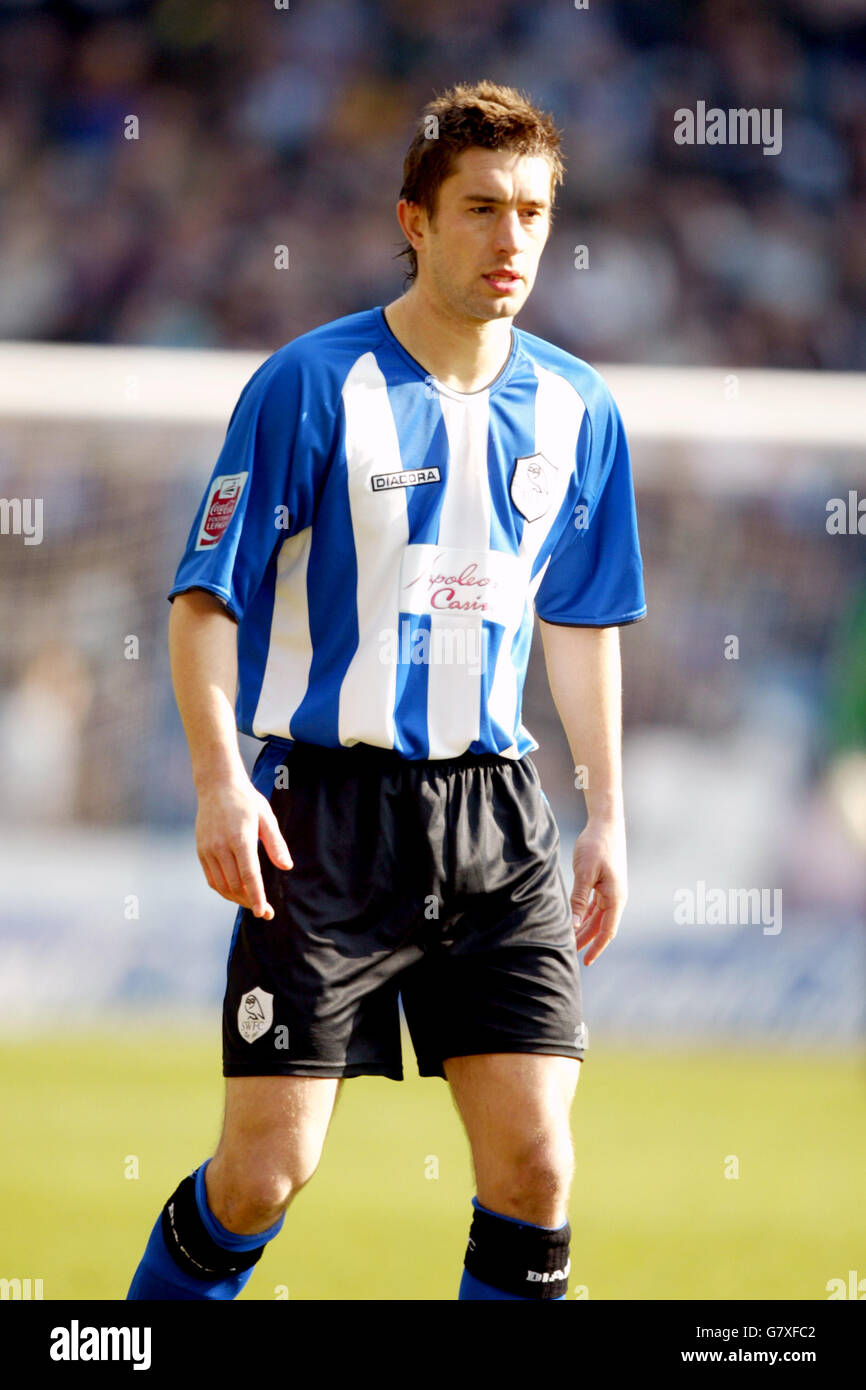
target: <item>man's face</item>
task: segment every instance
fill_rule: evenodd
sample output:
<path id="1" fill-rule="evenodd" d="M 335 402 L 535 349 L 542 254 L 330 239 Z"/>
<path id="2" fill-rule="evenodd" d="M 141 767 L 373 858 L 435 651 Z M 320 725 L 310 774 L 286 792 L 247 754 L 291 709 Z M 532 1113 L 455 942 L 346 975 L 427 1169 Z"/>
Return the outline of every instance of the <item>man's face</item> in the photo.
<path id="1" fill-rule="evenodd" d="M 421 211 L 417 225 L 424 238 L 418 252 L 418 283 L 456 317 L 487 321 L 516 315 L 526 301 L 534 283 L 540 256 L 549 235 L 551 208 L 551 166 L 546 158 L 473 147 L 459 155 L 448 178 L 441 184 L 432 222 Z"/>

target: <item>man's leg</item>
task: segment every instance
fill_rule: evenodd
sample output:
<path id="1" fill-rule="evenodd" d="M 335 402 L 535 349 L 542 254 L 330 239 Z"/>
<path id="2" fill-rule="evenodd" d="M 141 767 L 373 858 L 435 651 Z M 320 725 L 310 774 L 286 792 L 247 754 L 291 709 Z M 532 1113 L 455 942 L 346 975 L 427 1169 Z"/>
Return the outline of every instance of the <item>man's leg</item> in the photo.
<path id="1" fill-rule="evenodd" d="M 130 1300 L 229 1300 L 235 1298 L 247 1282 L 267 1242 L 279 1233 L 287 1205 L 313 1175 L 319 1161 L 340 1083 L 339 1079 L 295 1076 L 228 1077 L 223 1131 L 214 1157 L 182 1182 L 157 1220 L 127 1296 Z"/>
<path id="2" fill-rule="evenodd" d="M 576 1059 L 550 1055 L 493 1053 L 446 1059 L 443 1067 L 469 1138 L 476 1181 L 475 1209 L 460 1294 L 461 1299 L 508 1299 L 563 1298 L 567 1279 L 570 1233 L 566 1210 L 574 1166 L 569 1116 L 582 1063 Z"/>

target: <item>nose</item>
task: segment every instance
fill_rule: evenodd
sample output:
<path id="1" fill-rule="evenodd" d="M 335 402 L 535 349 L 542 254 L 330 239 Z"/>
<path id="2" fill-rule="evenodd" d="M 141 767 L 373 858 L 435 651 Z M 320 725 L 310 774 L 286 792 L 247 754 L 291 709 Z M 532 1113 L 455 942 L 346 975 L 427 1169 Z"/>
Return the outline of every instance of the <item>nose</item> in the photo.
<path id="1" fill-rule="evenodd" d="M 523 243 L 523 230 L 521 226 L 519 214 L 516 209 L 505 209 L 497 220 L 495 244 L 496 250 L 509 254 L 521 248 Z"/>

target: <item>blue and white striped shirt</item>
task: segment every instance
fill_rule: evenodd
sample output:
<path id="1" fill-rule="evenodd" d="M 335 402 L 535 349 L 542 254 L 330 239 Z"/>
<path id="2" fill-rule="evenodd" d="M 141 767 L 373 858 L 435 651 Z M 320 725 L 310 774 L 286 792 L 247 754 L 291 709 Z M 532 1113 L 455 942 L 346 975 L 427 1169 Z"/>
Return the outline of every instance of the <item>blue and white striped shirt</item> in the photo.
<path id="1" fill-rule="evenodd" d="M 519 758 L 538 747 L 520 718 L 535 613 L 551 623 L 596 626 L 632 623 L 647 613 L 629 454 L 620 417 L 602 378 L 582 360 L 513 326 L 509 359 L 490 386 L 472 393 L 457 392 L 434 378 L 399 344 L 379 307 L 322 325 L 276 351 L 251 378 L 240 396 L 168 598 L 198 586 L 216 594 L 239 623 L 237 721 L 246 734 L 339 747 L 360 742 L 393 749 L 410 759 L 451 758 L 470 750 Z"/>

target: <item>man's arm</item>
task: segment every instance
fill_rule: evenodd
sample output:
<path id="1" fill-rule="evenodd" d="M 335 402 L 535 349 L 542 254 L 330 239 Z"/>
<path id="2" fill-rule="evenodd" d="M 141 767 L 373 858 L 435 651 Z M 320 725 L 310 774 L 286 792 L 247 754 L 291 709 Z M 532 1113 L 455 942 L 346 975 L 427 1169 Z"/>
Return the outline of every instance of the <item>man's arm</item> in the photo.
<path id="1" fill-rule="evenodd" d="M 574 885 L 571 897 L 578 951 L 589 945 L 584 961 L 588 966 L 602 953 L 617 931 L 627 897 L 627 875 L 621 763 L 621 676 L 619 627 L 560 626 L 539 620 L 551 693 L 568 740 L 575 767 L 585 767 L 585 793 L 588 823 L 578 838 L 573 855 Z"/>
<path id="2" fill-rule="evenodd" d="M 260 837 L 273 864 L 288 870 L 293 863 L 268 801 L 252 786 L 238 748 L 234 703 L 237 684 L 237 625 L 217 597 L 206 590 L 194 589 L 175 596 L 169 621 L 169 645 L 173 686 L 188 743 L 198 801 L 196 825 L 197 853 L 209 886 L 226 899 L 251 909 L 255 916 L 271 920 L 275 914 L 265 895 L 258 857 L 258 841 Z"/>

